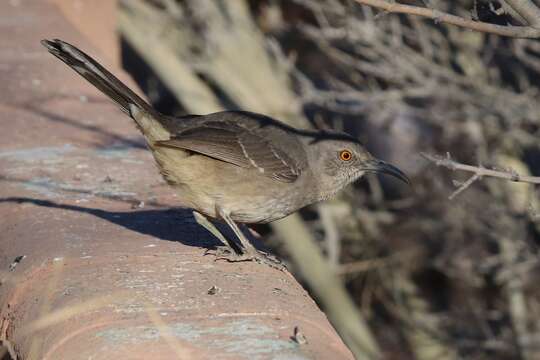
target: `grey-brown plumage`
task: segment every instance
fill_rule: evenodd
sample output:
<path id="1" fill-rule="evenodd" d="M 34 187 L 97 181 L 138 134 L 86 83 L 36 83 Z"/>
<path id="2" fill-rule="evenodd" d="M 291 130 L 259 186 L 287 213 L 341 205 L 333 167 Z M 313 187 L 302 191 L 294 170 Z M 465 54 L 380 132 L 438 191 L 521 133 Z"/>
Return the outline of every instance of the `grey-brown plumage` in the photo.
<path id="1" fill-rule="evenodd" d="M 295 129 L 269 117 L 245 111 L 224 111 L 211 114 L 171 117 L 159 113 L 93 59 L 75 47 L 60 40 L 43 40 L 42 44 L 53 54 L 72 68 L 117 103 L 124 112 L 132 117 L 143 134 L 163 176 L 179 193 L 180 205 L 191 208 L 207 216 L 224 220 L 231 226 L 249 254 L 254 256 L 254 250 L 241 233 L 235 223 L 267 223 L 281 218 L 309 204 L 329 198 L 348 184 L 359 178 L 367 172 L 385 172 L 408 182 L 407 177 L 397 168 L 374 158 L 357 140 L 344 133 L 303 130 Z"/>

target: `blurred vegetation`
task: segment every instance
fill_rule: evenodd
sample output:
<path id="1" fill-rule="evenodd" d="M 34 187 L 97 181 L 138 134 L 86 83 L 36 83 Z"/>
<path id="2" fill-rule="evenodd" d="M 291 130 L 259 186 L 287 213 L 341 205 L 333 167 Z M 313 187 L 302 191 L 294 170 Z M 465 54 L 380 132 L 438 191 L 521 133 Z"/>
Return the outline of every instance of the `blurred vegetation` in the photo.
<path id="1" fill-rule="evenodd" d="M 367 324 L 371 345 L 389 359 L 540 359 L 540 295 L 535 279 L 539 274 L 538 248 L 539 234 L 538 197 L 532 185 L 485 178 L 477 181 L 452 200 L 447 199 L 468 175 L 436 167 L 421 157 L 419 153 L 446 154 L 460 162 L 536 176 L 540 175 L 540 107 L 539 96 L 540 44 L 537 40 L 504 38 L 406 15 L 387 14 L 351 0 L 240 0 L 230 1 L 192 0 L 121 1 L 120 28 L 124 41 L 124 61 L 159 110 L 169 113 L 202 113 L 237 108 L 264 113 L 296 126 L 342 129 L 359 137 L 376 156 L 399 166 L 414 180 L 412 189 L 390 179 L 369 177 L 349 189 L 337 199 L 305 210 L 301 214 L 335 274 L 341 277 Z M 428 2 L 436 9 L 469 18 L 477 8 L 472 0 Z M 268 246 L 285 258 L 290 255 L 271 231 L 266 235 Z M 502 20 L 484 17 L 480 20 L 497 22 Z M 503 22 L 518 21 L 506 15 Z"/>

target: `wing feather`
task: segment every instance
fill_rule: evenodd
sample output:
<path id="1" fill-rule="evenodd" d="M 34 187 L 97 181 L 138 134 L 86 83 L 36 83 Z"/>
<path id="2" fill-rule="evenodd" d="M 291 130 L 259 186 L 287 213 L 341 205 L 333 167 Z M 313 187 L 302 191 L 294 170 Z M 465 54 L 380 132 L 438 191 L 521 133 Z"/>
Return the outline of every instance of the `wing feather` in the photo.
<path id="1" fill-rule="evenodd" d="M 254 131 L 230 122 L 221 122 L 215 121 L 205 123 L 174 134 L 169 140 L 159 141 L 155 145 L 185 149 L 195 152 L 245 168 L 255 168 L 263 175 L 284 182 L 294 182 L 300 174 L 300 170 L 296 163 L 286 153 L 283 149 L 279 149 L 269 141 L 254 132 Z"/>

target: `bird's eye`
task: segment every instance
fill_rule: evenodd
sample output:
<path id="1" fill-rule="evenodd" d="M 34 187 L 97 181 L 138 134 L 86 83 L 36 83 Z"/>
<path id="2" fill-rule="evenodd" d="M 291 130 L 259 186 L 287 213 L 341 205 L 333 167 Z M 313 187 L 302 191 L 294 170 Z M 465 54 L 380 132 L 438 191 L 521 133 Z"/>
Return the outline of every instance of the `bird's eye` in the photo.
<path id="1" fill-rule="evenodd" d="M 340 159 L 343 161 L 349 161 L 351 160 L 353 156 L 351 152 L 352 151 L 346 150 L 342 150 L 339 155 Z"/>

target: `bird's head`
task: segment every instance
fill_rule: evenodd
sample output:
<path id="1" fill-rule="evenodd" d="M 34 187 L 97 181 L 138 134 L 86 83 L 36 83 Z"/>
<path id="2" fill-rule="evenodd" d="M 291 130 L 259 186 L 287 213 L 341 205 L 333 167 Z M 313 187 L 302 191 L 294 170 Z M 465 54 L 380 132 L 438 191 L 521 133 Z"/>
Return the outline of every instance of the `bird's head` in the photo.
<path id="1" fill-rule="evenodd" d="M 374 157 L 365 149 L 363 145 L 353 138 L 348 135 L 336 133 L 326 134 L 308 143 L 308 147 L 313 147 L 313 151 L 308 151 L 311 155 L 310 163 L 314 164 L 317 171 L 318 181 L 322 198 L 327 198 L 333 195 L 350 183 L 355 181 L 367 173 L 384 173 L 395 177 L 410 185 L 410 179 L 398 168 Z"/>

